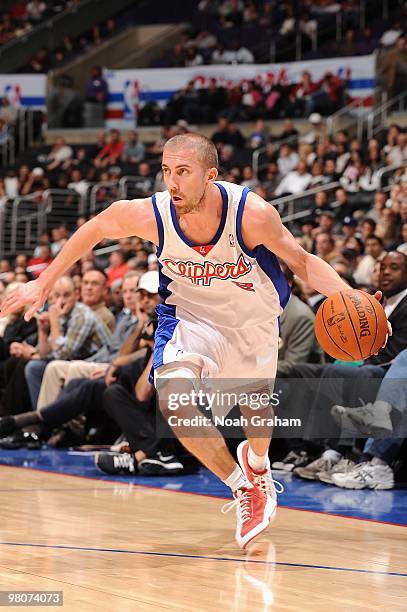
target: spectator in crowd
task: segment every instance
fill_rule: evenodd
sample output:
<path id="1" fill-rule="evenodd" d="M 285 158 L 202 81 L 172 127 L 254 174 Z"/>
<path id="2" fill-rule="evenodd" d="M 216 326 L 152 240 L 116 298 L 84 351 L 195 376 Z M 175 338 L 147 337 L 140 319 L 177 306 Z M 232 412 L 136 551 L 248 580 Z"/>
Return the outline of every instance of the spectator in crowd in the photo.
<path id="1" fill-rule="evenodd" d="M 284 176 L 295 169 L 297 167 L 299 160 L 299 156 L 297 152 L 293 150 L 293 148 L 290 144 L 286 143 L 281 145 L 277 162 L 278 168 L 281 175 Z"/>
<path id="2" fill-rule="evenodd" d="M 122 155 L 122 161 L 133 164 L 140 163 L 145 157 L 145 147 L 144 143 L 140 141 L 138 133 L 134 131 L 130 131 L 127 136 L 127 141 L 124 147 Z"/>
<path id="3" fill-rule="evenodd" d="M 51 66 L 50 54 L 47 47 L 41 47 L 38 51 L 33 57 L 30 61 L 29 65 L 28 70 L 33 73 L 46 73 L 50 70 Z"/>
<path id="4" fill-rule="evenodd" d="M 290 110 L 294 116 L 302 116 L 306 115 L 310 107 L 310 102 L 312 94 L 317 90 L 317 84 L 313 83 L 310 72 L 308 71 L 304 71 L 301 79 L 291 90 L 289 96 L 289 100 L 292 106 Z"/>
<path id="5" fill-rule="evenodd" d="M 5 96 L 0 101 L 0 119 L 4 121 L 7 125 L 12 126 L 16 125 L 18 114 L 18 106 L 11 104 L 10 100 Z"/>
<path id="6" fill-rule="evenodd" d="M 26 14 L 29 20 L 35 23 L 41 20 L 47 8 L 45 3 L 40 0 L 32 0 L 27 3 L 26 8 Z"/>
<path id="7" fill-rule="evenodd" d="M 100 66 L 94 66 L 91 71 L 90 79 L 87 81 L 86 88 L 85 96 L 87 101 L 92 103 L 101 104 L 104 108 L 107 103 L 109 91 L 107 82 L 103 77 L 102 70 Z"/>
<path id="8" fill-rule="evenodd" d="M 280 263 L 286 277 L 293 291 L 289 302 L 283 312 L 280 321 L 279 356 L 277 366 L 277 377 L 285 376 L 289 373 L 290 369 L 295 363 L 321 361 L 322 355 L 321 350 L 316 341 L 314 331 L 314 322 L 315 316 L 310 307 L 301 295 L 301 288 L 295 286 L 294 275 L 284 263 Z M 301 297 L 296 296 L 297 291 Z"/>
<path id="9" fill-rule="evenodd" d="M 37 316 L 38 328 L 38 358 L 29 362 L 24 370 L 30 394 L 32 408 L 36 409 L 42 379 L 48 362 L 53 359 L 91 359 L 104 345 L 111 346 L 111 335 L 106 326 L 89 307 L 77 301 L 74 285 L 70 277 L 63 277 L 55 283 L 53 290 L 53 303 L 48 310 Z"/>
<path id="10" fill-rule="evenodd" d="M 374 203 L 373 208 L 369 209 L 366 214 L 366 217 L 373 220 L 377 225 L 381 220 L 383 211 L 386 205 L 386 193 L 379 191 L 374 194 Z"/>
<path id="11" fill-rule="evenodd" d="M 108 281 L 108 287 L 110 287 L 112 283 L 118 279 L 122 279 L 125 274 L 129 271 L 128 266 L 124 252 L 120 250 L 113 250 L 109 258 L 110 265 L 106 270 Z"/>
<path id="12" fill-rule="evenodd" d="M 290 171 L 285 175 L 275 191 L 275 196 L 281 196 L 284 194 L 297 194 L 306 190 L 311 183 L 312 177 L 307 169 L 307 165 L 304 161 L 300 161 L 297 166 L 296 170 Z"/>
<path id="13" fill-rule="evenodd" d="M 202 56 L 199 52 L 197 48 L 190 46 L 192 47 L 188 47 L 185 51 L 185 66 L 190 67 L 198 66 L 203 64 L 204 61 Z"/>
<path id="14" fill-rule="evenodd" d="M 371 235 L 365 239 L 365 250 L 366 254 L 361 258 L 353 275 L 357 283 L 363 286 L 370 286 L 372 282 L 372 276 L 375 263 L 381 261 L 386 254 L 382 240 L 379 236 Z"/>
<path id="15" fill-rule="evenodd" d="M 28 177 L 21 190 L 21 195 L 25 195 L 35 193 L 39 196 L 37 201 L 40 201 L 42 192 L 49 188 L 50 184 L 49 179 L 45 175 L 44 170 L 40 167 L 35 167 L 31 172 Z"/>
<path id="16" fill-rule="evenodd" d="M 116 129 L 111 129 L 109 136 L 109 141 L 104 146 L 95 158 L 94 162 L 95 168 L 104 168 L 117 165 L 118 161 L 122 155 L 125 147 L 125 142 L 121 138 L 120 131 Z"/>
<path id="17" fill-rule="evenodd" d="M 394 50 L 389 53 L 385 70 L 385 74 L 387 75 L 387 89 L 389 92 L 390 97 L 395 96 L 407 90 L 407 53 L 406 36 L 404 35 L 397 40 Z"/>
<path id="18" fill-rule="evenodd" d="M 51 171 L 55 170 L 61 167 L 66 161 L 70 160 L 73 154 L 72 148 L 68 145 L 66 143 L 65 139 L 61 137 L 57 138 L 53 147 L 48 155 L 39 157 L 39 161 L 46 164 L 46 170 Z"/>
<path id="19" fill-rule="evenodd" d="M 321 232 L 315 236 L 315 254 L 319 257 L 325 261 L 329 263 L 335 258 L 336 258 L 338 254 L 335 248 L 335 240 L 330 234 L 325 232 Z"/>

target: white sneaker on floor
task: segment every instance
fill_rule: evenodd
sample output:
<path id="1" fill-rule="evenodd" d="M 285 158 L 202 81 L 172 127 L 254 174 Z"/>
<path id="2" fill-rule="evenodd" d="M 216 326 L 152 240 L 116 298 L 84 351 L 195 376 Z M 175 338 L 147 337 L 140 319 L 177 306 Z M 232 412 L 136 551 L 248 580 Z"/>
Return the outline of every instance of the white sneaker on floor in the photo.
<path id="1" fill-rule="evenodd" d="M 370 461 L 356 465 L 354 469 L 347 473 L 338 473 L 332 475 L 332 483 L 341 488 L 354 489 L 372 489 L 381 490 L 394 488 L 394 474 L 392 469 L 388 465 L 374 463 Z"/>
<path id="2" fill-rule="evenodd" d="M 331 470 L 342 458 L 341 454 L 331 450 L 327 450 L 317 459 L 308 464 L 307 466 L 295 468 L 293 472 L 295 475 L 305 479 L 312 480 L 318 480 L 317 474 L 321 472 L 326 472 Z"/>
<path id="3" fill-rule="evenodd" d="M 342 458 L 339 462 L 332 466 L 331 469 L 319 472 L 316 474 L 316 478 L 325 483 L 330 484 L 334 483 L 332 479 L 334 474 L 340 474 L 347 473 L 353 470 L 355 466 L 355 462 L 349 459 Z"/>

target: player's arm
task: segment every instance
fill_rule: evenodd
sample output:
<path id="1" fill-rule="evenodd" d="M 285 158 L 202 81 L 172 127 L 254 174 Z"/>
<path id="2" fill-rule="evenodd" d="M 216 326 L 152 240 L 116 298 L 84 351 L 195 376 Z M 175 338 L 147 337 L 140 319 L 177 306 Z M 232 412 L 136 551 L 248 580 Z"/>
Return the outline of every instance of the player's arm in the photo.
<path id="1" fill-rule="evenodd" d="M 328 296 L 338 291 L 349 289 L 349 285 L 344 281 L 330 265 L 320 258 L 305 251 L 298 243 L 288 229 L 284 226 L 278 213 L 275 208 L 254 193 L 248 193 L 242 220 L 242 236 L 248 248 L 252 250 L 258 245 L 262 244 L 284 261 L 297 276 L 321 294 Z"/>
<path id="2" fill-rule="evenodd" d="M 146 199 L 116 201 L 92 219 L 87 222 L 76 231 L 46 270 L 34 281 L 29 282 L 10 293 L 2 303 L 1 310 L 1 316 L 5 316 L 28 304 L 32 305 L 25 315 L 25 319 L 29 320 L 44 303 L 56 280 L 83 255 L 104 239 L 118 239 L 130 236 L 136 236 L 157 244 L 158 240 L 158 232 L 152 205 L 150 197 Z"/>

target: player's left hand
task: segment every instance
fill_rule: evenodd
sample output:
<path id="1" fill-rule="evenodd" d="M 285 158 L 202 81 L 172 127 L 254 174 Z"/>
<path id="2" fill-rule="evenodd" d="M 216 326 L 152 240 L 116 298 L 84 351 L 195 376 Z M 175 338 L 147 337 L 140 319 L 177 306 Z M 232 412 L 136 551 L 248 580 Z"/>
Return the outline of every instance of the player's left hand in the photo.
<path id="1" fill-rule="evenodd" d="M 389 337 L 392 336 L 392 328 L 391 324 L 387 319 L 387 322 L 388 332 L 386 336 L 385 341 L 381 348 L 384 348 L 386 345 Z M 374 298 L 381 302 L 382 296 L 383 295 L 381 291 L 376 291 L 374 295 Z"/>

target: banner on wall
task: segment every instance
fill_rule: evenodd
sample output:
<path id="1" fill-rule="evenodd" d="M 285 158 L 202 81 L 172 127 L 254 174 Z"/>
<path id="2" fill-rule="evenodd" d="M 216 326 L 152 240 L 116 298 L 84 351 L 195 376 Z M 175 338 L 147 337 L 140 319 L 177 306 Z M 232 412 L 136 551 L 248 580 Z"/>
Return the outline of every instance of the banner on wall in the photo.
<path id="1" fill-rule="evenodd" d="M 0 74 L 0 98 L 7 97 L 12 105 L 23 108 L 31 108 L 35 110 L 45 110 L 46 104 L 47 75 L 15 74 Z"/>
<path id="2" fill-rule="evenodd" d="M 183 88 L 189 81 L 193 80 L 197 88 L 206 87 L 210 78 L 215 78 L 219 84 L 227 87 L 247 81 L 254 80 L 265 86 L 273 84 L 289 84 L 298 82 L 304 70 L 310 71 L 313 82 L 317 81 L 330 71 L 347 81 L 350 100 L 360 98 L 366 107 L 372 106 L 375 83 L 375 55 L 339 58 L 294 62 L 283 64 L 239 65 L 216 65 L 185 68 L 141 69 L 105 71 L 104 75 L 109 85 L 109 101 L 106 117 L 109 125 L 118 127 L 135 126 L 139 106 L 150 100 L 164 105 L 176 91 Z"/>

